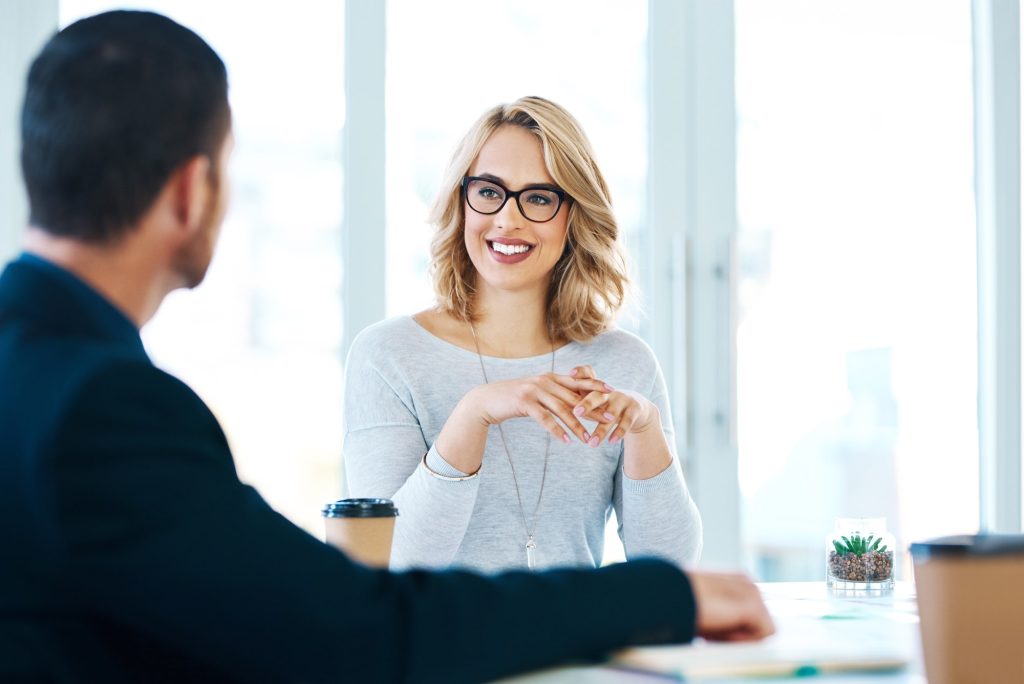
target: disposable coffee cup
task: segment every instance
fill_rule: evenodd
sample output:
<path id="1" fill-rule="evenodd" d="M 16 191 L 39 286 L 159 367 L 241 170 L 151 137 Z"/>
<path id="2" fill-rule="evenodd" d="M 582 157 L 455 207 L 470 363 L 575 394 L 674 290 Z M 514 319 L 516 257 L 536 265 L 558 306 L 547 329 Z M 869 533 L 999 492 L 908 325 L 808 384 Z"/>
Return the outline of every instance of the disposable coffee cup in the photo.
<path id="1" fill-rule="evenodd" d="M 911 545 L 914 567 L 924 657 L 928 684 L 946 684 L 1024 682 L 1024 592 L 1020 589 L 1024 576 L 1024 535 L 966 535 L 935 539 Z"/>
<path id="2" fill-rule="evenodd" d="M 326 504 L 321 510 L 325 521 L 326 542 L 341 550 L 354 560 L 372 567 L 385 568 L 389 565 L 395 521 L 398 511 L 392 500 L 379 498 L 358 498 L 341 500 Z"/>

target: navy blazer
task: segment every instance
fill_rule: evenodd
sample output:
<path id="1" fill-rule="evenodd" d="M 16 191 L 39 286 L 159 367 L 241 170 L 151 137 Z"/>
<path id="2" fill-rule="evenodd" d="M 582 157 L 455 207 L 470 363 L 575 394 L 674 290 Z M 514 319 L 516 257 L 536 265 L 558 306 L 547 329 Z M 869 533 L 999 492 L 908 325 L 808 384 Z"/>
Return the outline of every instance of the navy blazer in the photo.
<path id="1" fill-rule="evenodd" d="M 134 325 L 104 298 L 65 270 L 26 254 L 8 266 L 0 279 L 0 526 L 0 681 L 358 681 L 477 682 L 574 659 L 591 659 L 628 644 L 687 641 L 693 636 L 695 612 L 690 585 L 681 571 L 661 561 L 636 561 L 596 571 L 567 570 L 488 577 L 457 571 L 392 573 L 365 568 L 291 524 L 238 479 L 229 447 L 213 414 L 185 384 L 152 366 Z"/>

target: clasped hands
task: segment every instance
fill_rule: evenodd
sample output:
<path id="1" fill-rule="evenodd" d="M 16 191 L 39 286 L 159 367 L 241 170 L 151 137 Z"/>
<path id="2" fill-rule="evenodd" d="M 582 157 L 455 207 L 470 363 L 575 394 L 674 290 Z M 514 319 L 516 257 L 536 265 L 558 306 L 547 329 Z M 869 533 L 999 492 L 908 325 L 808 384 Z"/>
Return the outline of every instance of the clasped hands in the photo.
<path id="1" fill-rule="evenodd" d="M 660 418 L 657 407 L 643 396 L 629 391 L 619 391 L 598 378 L 590 365 L 574 367 L 567 376 L 550 372 L 541 375 L 487 384 L 475 389 L 484 422 L 491 426 L 516 417 L 530 417 L 556 438 L 568 444 L 572 440 L 566 428 L 582 442 L 596 448 L 607 436 L 607 443 L 615 444 L 630 434 L 643 433 L 655 426 L 660 432 Z M 582 423 L 582 418 L 596 422 L 597 426 L 591 434 Z"/>

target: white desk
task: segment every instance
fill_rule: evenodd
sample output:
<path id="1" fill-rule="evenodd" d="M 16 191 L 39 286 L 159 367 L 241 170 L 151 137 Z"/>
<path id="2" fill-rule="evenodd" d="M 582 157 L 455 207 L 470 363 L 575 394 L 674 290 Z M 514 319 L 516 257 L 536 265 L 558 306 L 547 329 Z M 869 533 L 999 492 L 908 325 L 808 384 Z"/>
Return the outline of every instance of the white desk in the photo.
<path id="1" fill-rule="evenodd" d="M 894 593 L 884 596 L 860 596 L 838 597 L 830 595 L 825 582 L 767 583 L 759 585 L 768 607 L 776 623 L 777 634 L 763 643 L 765 648 L 785 647 L 804 644 L 844 644 L 871 654 L 899 654 L 911 663 L 904 671 L 879 674 L 850 674 L 812 677 L 815 682 L 840 682 L 844 684 L 925 684 L 914 589 L 911 583 L 897 583 Z M 605 666 L 559 668 L 504 680 L 502 684 L 649 684 L 666 679 L 613 669 Z M 764 678 L 714 679 L 717 683 L 765 682 Z M 809 682 L 806 677 L 772 678 L 771 682 Z M 715 645 L 711 648 L 728 649 L 733 645 Z M 695 644 L 692 649 L 706 648 L 708 644 Z"/>

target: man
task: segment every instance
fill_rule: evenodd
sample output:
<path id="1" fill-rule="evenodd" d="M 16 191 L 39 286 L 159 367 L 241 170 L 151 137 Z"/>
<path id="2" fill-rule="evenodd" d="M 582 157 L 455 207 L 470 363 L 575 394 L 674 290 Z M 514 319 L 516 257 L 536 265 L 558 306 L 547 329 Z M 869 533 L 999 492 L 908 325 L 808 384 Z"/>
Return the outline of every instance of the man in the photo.
<path id="1" fill-rule="evenodd" d="M 194 33 L 157 14 L 115 11 L 80 21 L 52 38 L 30 68 L 22 119 L 22 166 L 31 206 L 25 253 L 0 276 L 0 518 L 7 551 L 0 563 L 0 680 L 78 681 L 480 681 L 570 660 L 595 658 L 625 644 L 686 642 L 697 633 L 713 638 L 760 638 L 773 628 L 753 584 L 737 576 L 682 572 L 658 560 L 635 562 L 595 571 L 566 571 L 486 577 L 460 572 L 394 574 L 364 568 L 292 525 L 237 479 L 228 445 L 212 413 L 186 385 L 151 365 L 137 334 L 171 290 L 199 285 L 211 259 L 228 194 L 227 162 L 232 146 L 225 68 L 216 54 Z"/>

